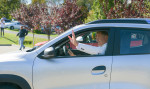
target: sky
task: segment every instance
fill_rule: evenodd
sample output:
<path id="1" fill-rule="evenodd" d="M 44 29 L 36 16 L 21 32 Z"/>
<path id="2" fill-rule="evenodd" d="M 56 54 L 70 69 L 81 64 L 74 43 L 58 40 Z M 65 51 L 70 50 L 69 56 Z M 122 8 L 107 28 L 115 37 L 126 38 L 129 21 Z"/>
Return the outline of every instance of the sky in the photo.
<path id="1" fill-rule="evenodd" d="M 32 3 L 31 2 L 31 0 L 27 0 L 28 4 Z"/>
<path id="2" fill-rule="evenodd" d="M 31 0 L 21 0 L 21 3 L 25 3 L 30 4 L 31 2 Z"/>

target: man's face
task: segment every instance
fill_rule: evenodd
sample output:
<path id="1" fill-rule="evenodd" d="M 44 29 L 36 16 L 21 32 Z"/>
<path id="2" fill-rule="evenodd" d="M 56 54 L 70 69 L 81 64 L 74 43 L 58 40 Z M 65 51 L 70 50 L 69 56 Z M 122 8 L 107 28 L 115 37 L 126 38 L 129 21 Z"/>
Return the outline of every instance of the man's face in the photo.
<path id="1" fill-rule="evenodd" d="M 105 43 L 107 42 L 108 36 L 107 35 L 103 35 L 101 32 L 97 32 L 99 33 L 96 33 L 96 41 L 97 41 L 99 46 L 101 46 Z"/>

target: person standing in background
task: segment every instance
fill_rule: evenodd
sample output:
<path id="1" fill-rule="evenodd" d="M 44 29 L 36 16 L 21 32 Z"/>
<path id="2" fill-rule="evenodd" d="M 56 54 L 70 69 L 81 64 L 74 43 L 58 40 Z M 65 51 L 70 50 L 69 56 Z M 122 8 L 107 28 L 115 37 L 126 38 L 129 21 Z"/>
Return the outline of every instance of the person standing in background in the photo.
<path id="1" fill-rule="evenodd" d="M 1 30 L 1 38 L 2 36 L 2 32 L 3 34 L 3 38 L 4 36 L 4 32 L 5 22 L 3 18 L 2 17 L 0 22 Z"/>
<path id="2" fill-rule="evenodd" d="M 23 43 L 26 35 L 28 35 L 28 31 L 26 30 L 24 26 L 21 26 L 19 31 L 17 35 L 15 36 L 19 36 L 19 40 L 20 48 L 19 50 L 22 50 L 22 48 L 25 49 L 25 47 Z"/>

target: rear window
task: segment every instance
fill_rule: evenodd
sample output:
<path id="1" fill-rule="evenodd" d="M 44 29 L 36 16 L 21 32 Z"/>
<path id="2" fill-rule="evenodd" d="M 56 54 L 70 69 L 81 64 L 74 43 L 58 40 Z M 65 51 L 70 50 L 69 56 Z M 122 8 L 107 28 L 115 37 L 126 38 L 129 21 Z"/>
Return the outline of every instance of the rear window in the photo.
<path id="1" fill-rule="evenodd" d="M 120 33 L 120 54 L 131 54 L 146 53 L 150 53 L 150 31 L 134 30 L 121 30 Z"/>

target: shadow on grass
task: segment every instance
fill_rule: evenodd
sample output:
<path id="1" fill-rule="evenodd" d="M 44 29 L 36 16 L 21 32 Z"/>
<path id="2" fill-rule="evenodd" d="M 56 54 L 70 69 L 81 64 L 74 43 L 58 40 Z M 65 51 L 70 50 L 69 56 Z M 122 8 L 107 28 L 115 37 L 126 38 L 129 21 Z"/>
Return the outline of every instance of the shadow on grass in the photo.
<path id="1" fill-rule="evenodd" d="M 32 41 L 24 41 L 24 44 L 32 44 Z"/>
<path id="2" fill-rule="evenodd" d="M 2 38 L 8 40 L 15 44 L 19 45 L 18 39 L 17 41 L 12 40 L 12 39 L 5 37 Z M 24 42 L 24 45 L 32 45 L 33 42 L 32 41 L 28 41 L 24 40 L 23 44 Z M 11 47 L 11 44 L 0 44 L 0 46 L 9 46 L 10 45 Z M 1 40 L 2 37 L 0 37 Z"/>
<path id="3" fill-rule="evenodd" d="M 6 39 L 16 44 L 18 43 L 6 37 L 3 38 Z"/>

